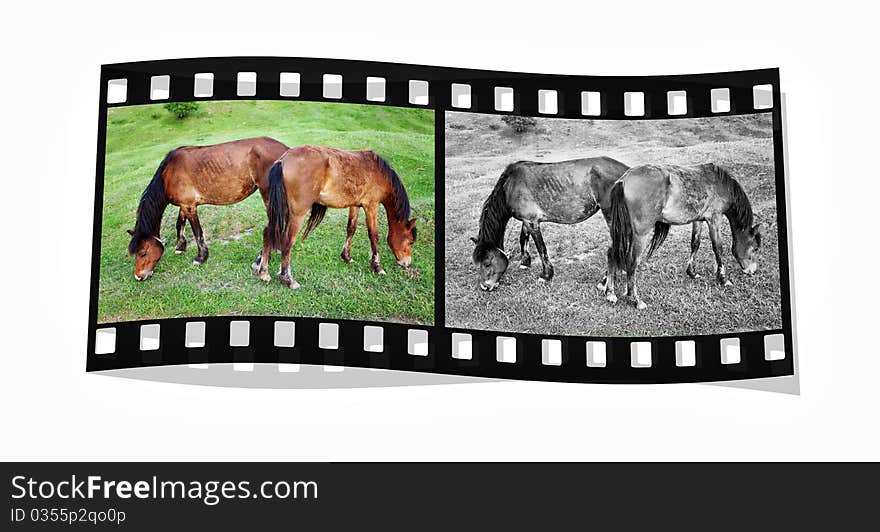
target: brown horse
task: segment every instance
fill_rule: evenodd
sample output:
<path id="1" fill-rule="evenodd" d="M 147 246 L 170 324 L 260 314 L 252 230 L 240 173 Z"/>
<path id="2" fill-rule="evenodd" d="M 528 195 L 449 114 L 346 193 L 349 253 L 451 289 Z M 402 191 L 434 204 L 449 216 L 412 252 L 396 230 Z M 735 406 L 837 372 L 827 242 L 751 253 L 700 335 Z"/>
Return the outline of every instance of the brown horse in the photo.
<path id="1" fill-rule="evenodd" d="M 521 268 L 528 268 L 531 264 L 531 257 L 528 251 L 528 239 L 532 238 L 542 261 L 541 281 L 550 281 L 554 274 L 539 225 L 542 221 L 563 224 L 576 224 L 589 218 L 601 209 L 607 221 L 609 208 L 608 193 L 612 186 L 628 169 L 627 165 L 608 157 L 597 157 L 550 163 L 520 161 L 507 166 L 482 206 L 478 237 L 470 239 L 475 243 L 472 259 L 479 269 L 479 285 L 484 290 L 491 291 L 499 286 L 500 280 L 508 268 L 509 258 L 503 247 L 505 229 L 511 217 L 523 221 L 520 234 Z M 604 279 L 598 288 L 605 290 Z"/>
<path id="2" fill-rule="evenodd" d="M 168 204 L 179 206 L 177 229 L 176 253 L 183 253 L 187 247 L 183 231 L 186 221 L 190 223 L 198 248 L 198 254 L 193 263 L 199 265 L 207 260 L 208 254 L 197 212 L 198 205 L 229 205 L 243 200 L 259 189 L 265 204 L 268 200 L 268 169 L 276 159 L 287 150 L 287 146 L 267 136 L 234 141 L 208 146 L 190 146 L 177 148 L 166 155 L 142 195 L 137 211 L 137 217 L 134 230 L 127 230 L 132 237 L 128 248 L 129 254 L 135 255 L 134 277 L 139 281 L 149 278 L 164 252 L 164 239 L 160 238 L 161 219 Z"/>
<path id="3" fill-rule="evenodd" d="M 721 167 L 709 163 L 696 166 L 644 165 L 632 168 L 613 186 L 611 193 L 611 222 L 610 229 L 612 240 L 608 263 L 609 271 L 606 298 L 613 303 L 618 300 L 614 292 L 615 273 L 619 270 L 627 271 L 627 292 L 640 310 L 647 307 L 638 295 L 637 278 L 639 264 L 649 258 L 665 239 L 670 226 L 692 223 L 691 252 L 686 273 L 692 277 L 698 277 L 694 267 L 694 258 L 699 248 L 703 221 L 707 223 L 716 261 L 716 277 L 718 284 L 730 286 L 722 259 L 723 249 L 719 234 L 722 216 L 726 216 L 729 222 L 733 239 L 732 251 L 744 274 L 751 275 L 757 270 L 756 255 L 761 243 L 761 223 L 753 225 L 753 212 L 748 198 L 740 184 Z M 647 247 L 647 252 L 642 259 L 642 253 Z"/>
<path id="4" fill-rule="evenodd" d="M 371 246 L 371 270 L 378 274 L 386 274 L 380 263 L 377 221 L 379 205 L 385 206 L 389 229 L 387 242 L 399 264 L 405 268 L 410 266 L 412 246 L 416 239 L 416 219 L 410 219 L 410 205 L 403 183 L 398 175 L 385 160 L 372 151 L 346 151 L 322 146 L 303 146 L 288 150 L 269 170 L 269 200 L 267 209 L 269 221 L 264 232 L 263 249 L 253 266 L 260 280 L 269 282 L 268 264 L 272 249 L 279 249 L 283 255 L 279 274 L 281 284 L 294 289 L 300 287 L 290 274 L 290 252 L 305 218 L 310 213 L 302 238 L 303 239 L 321 222 L 328 208 L 349 208 L 346 240 L 341 256 L 344 261 L 351 262 L 350 247 L 357 224 L 359 208 L 364 209 Z"/>

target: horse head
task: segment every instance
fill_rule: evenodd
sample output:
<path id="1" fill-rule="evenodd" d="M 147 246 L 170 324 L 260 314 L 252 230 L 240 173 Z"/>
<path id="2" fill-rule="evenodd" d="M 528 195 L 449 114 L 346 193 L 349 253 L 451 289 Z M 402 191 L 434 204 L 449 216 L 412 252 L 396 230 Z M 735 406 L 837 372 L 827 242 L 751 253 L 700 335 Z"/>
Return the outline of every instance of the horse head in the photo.
<path id="1" fill-rule="evenodd" d="M 389 233 L 387 238 L 387 242 L 397 261 L 400 266 L 407 268 L 411 265 L 412 257 L 412 247 L 416 240 L 417 234 L 416 226 L 417 218 L 407 220 L 405 219 L 399 222 L 389 224 Z"/>
<path id="2" fill-rule="evenodd" d="M 474 264 L 479 268 L 479 282 L 481 290 L 491 291 L 497 288 L 500 284 L 500 280 L 508 268 L 509 258 L 507 254 L 497 246 L 488 242 L 482 242 L 472 237 L 471 240 L 475 243 L 475 247 L 472 257 Z"/>
<path id="3" fill-rule="evenodd" d="M 744 273 L 750 275 L 755 273 L 757 269 L 756 255 L 761 245 L 762 233 L 762 224 L 760 223 L 753 226 L 744 228 L 734 232 L 734 243 L 732 251 L 734 256 Z"/>
<path id="4" fill-rule="evenodd" d="M 142 281 L 152 276 L 155 267 L 163 255 L 164 251 L 165 240 L 153 235 L 147 236 L 138 236 L 133 230 L 127 230 L 132 237 L 128 250 L 130 255 L 134 255 L 135 259 L 134 276 L 137 281 Z"/>

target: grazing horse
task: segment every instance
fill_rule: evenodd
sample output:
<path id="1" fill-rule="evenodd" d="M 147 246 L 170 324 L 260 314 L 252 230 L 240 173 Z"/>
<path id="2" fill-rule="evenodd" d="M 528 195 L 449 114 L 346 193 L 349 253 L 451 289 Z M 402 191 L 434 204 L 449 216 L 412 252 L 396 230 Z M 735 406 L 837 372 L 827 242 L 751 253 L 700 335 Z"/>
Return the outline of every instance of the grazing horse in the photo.
<path id="1" fill-rule="evenodd" d="M 323 146 L 302 146 L 286 151 L 269 171 L 269 200 L 267 210 L 269 221 L 264 232 L 263 249 L 253 266 L 259 278 L 266 282 L 270 281 L 268 267 L 271 251 L 278 248 L 283 256 L 279 273 L 281 284 L 293 289 L 300 286 L 292 277 L 290 271 L 290 253 L 306 215 L 310 215 L 302 235 L 303 240 L 323 220 L 327 208 L 349 208 L 347 238 L 340 257 L 351 264 L 350 248 L 357 225 L 359 207 L 364 209 L 371 248 L 371 270 L 380 275 L 386 274 L 380 263 L 377 222 L 380 203 L 385 208 L 389 227 L 387 242 L 400 266 L 407 268 L 411 265 L 412 246 L 416 239 L 416 218 L 410 219 L 410 206 L 407 194 L 400 177 L 384 159 L 372 151 L 347 151 Z"/>
<path id="2" fill-rule="evenodd" d="M 139 281 L 149 278 L 164 252 L 164 239 L 160 238 L 161 219 L 168 204 L 179 206 L 177 229 L 176 253 L 183 253 L 187 247 L 183 231 L 186 221 L 190 223 L 198 248 L 198 254 L 193 263 L 199 265 L 207 260 L 208 254 L 197 212 L 198 205 L 230 205 L 243 200 L 259 188 L 265 204 L 268 200 L 268 170 L 274 161 L 288 149 L 286 145 L 267 137 L 238 140 L 209 146 L 186 146 L 170 151 L 163 160 L 142 195 L 137 211 L 137 217 L 134 230 L 127 230 L 132 237 L 128 247 L 129 255 L 135 255 L 134 277 Z"/>
<path id="3" fill-rule="evenodd" d="M 500 280 L 508 268 L 509 258 L 503 248 L 505 229 L 511 217 L 523 221 L 520 234 L 521 268 L 531 266 L 531 257 L 528 251 L 528 238 L 532 238 L 542 261 L 541 281 L 550 281 L 554 274 L 539 225 L 542 221 L 563 224 L 576 224 L 589 218 L 601 209 L 607 221 L 609 207 L 608 192 L 616 180 L 628 170 L 628 166 L 609 157 L 595 157 L 551 163 L 520 161 L 507 166 L 482 206 L 478 236 L 470 239 L 475 243 L 472 259 L 479 269 L 480 288 L 490 291 L 498 287 Z"/>
<path id="4" fill-rule="evenodd" d="M 610 230 L 612 239 L 608 265 L 609 269 L 606 297 L 612 303 L 618 301 L 614 291 L 614 274 L 621 269 L 627 271 L 627 292 L 632 298 L 637 308 L 643 309 L 647 306 L 639 297 L 637 286 L 638 268 L 641 262 L 647 260 L 666 238 L 670 225 L 692 224 L 691 252 L 687 268 L 688 275 L 694 278 L 698 277 L 694 265 L 694 258 L 699 248 L 703 221 L 707 223 L 716 262 L 716 278 L 719 285 L 730 286 L 722 259 L 723 249 L 719 232 L 723 215 L 728 218 L 733 239 L 732 252 L 743 272 L 751 276 L 757 269 L 756 253 L 761 244 L 761 223 L 753 225 L 753 212 L 748 198 L 741 186 L 726 170 L 712 163 L 695 166 L 653 165 L 638 166 L 627 171 L 611 190 Z M 642 253 L 647 247 L 647 252 L 642 259 Z"/>

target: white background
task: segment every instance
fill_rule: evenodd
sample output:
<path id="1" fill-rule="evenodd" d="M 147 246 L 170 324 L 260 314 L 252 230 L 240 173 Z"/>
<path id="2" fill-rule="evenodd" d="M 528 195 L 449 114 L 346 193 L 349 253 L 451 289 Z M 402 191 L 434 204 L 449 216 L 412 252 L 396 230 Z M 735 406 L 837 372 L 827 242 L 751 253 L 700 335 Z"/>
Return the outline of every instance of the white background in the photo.
<path id="1" fill-rule="evenodd" d="M 765 1 L 726 3 L 664 3 L 480 2 L 354 2 L 204 3 L 115 1 L 98 8 L 18 3 L 5 9 L 2 33 L 2 239 L 3 326 L 0 459 L 250 460 L 557 459 L 631 460 L 670 459 L 698 460 L 877 459 L 880 455 L 877 408 L 880 404 L 876 258 L 880 196 L 875 18 L 841 1 L 816 10 L 803 3 L 791 12 Z M 794 272 L 801 378 L 800 396 L 707 385 L 623 386 L 499 383 L 346 390 L 256 390 L 153 383 L 88 374 L 84 371 L 99 69 L 101 63 L 212 55 L 259 55 L 337 57 L 533 72 L 584 74 L 669 74 L 779 66 L 787 99 L 789 166 Z"/>

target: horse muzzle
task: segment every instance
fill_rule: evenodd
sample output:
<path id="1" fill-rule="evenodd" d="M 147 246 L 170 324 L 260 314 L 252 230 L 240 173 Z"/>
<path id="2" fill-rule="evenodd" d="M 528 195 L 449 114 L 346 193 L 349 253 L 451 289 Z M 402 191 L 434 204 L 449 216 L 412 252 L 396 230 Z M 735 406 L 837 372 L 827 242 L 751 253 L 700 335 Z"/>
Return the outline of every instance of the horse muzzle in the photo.
<path id="1" fill-rule="evenodd" d="M 743 273 L 747 275 L 753 275 L 757 270 L 757 263 L 753 262 L 752 262 L 742 268 Z"/>
<path id="2" fill-rule="evenodd" d="M 489 292 L 494 290 L 499 286 L 498 283 L 490 284 L 491 283 L 480 282 L 480 288 L 484 291 L 485 291 Z"/>
<path id="3" fill-rule="evenodd" d="M 411 265 L 411 259 L 412 258 L 408 257 L 403 259 L 397 261 L 397 262 L 401 267 L 405 268 L 409 268 Z"/>
<path id="4" fill-rule="evenodd" d="M 143 281 L 149 278 L 153 275 L 153 271 L 148 271 L 150 272 L 145 272 L 141 274 L 143 275 L 134 274 L 136 281 Z"/>

